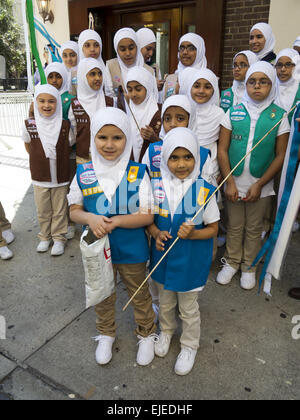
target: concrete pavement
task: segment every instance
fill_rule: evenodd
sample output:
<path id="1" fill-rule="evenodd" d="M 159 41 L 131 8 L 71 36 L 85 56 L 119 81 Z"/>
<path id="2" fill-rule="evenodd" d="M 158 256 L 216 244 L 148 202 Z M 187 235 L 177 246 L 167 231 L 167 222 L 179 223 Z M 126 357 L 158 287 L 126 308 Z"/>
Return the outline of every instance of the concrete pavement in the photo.
<path id="1" fill-rule="evenodd" d="M 213 266 L 207 286 L 199 298 L 202 321 L 202 339 L 195 366 L 191 374 L 185 377 L 179 377 L 172 371 L 179 350 L 178 331 L 172 342 L 169 355 L 164 359 L 156 358 L 148 368 L 138 367 L 135 362 L 137 341 L 133 334 L 134 326 L 132 308 L 123 313 L 121 309 L 127 301 L 127 295 L 121 282 L 118 286 L 118 309 L 117 316 L 119 328 L 112 362 L 106 367 L 97 366 L 94 359 L 96 344 L 91 338 L 97 334 L 95 327 L 95 315 L 93 309 L 85 310 L 84 279 L 79 247 L 79 228 L 75 239 L 69 242 L 64 257 L 54 258 L 49 255 L 38 255 L 36 251 L 38 228 L 26 155 L 20 139 L 4 139 L 13 147 L 9 151 L 0 141 L 0 197 L 17 237 L 11 247 L 16 257 L 9 262 L 0 261 L 0 316 L 4 316 L 6 321 L 6 340 L 0 340 L 0 399 L 68 400 L 73 399 L 102 400 L 176 400 L 233 399 L 251 400 L 262 399 L 298 400 L 300 396 L 300 340 L 292 339 L 293 317 L 300 314 L 300 302 L 291 299 L 286 295 L 289 288 L 300 284 L 300 232 L 294 234 L 286 262 L 282 282 L 274 281 L 272 299 L 263 294 L 257 295 L 257 290 L 246 292 L 239 287 L 238 275 L 228 287 L 217 286 L 214 281 L 224 249 L 219 250 L 219 257 Z"/>

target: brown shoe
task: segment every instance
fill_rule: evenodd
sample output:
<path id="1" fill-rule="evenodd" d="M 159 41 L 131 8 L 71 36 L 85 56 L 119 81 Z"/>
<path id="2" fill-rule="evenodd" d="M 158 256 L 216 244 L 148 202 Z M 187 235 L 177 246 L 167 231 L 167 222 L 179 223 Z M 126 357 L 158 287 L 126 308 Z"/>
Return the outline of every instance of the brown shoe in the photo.
<path id="1" fill-rule="evenodd" d="M 289 290 L 288 295 L 292 298 L 299 300 L 300 300 L 300 288 L 293 288 Z"/>

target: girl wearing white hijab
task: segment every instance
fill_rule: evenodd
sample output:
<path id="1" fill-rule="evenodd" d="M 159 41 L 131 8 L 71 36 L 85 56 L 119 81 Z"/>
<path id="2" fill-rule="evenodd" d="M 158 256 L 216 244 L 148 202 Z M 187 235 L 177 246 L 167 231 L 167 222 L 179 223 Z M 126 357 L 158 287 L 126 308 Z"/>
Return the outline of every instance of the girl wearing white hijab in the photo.
<path id="1" fill-rule="evenodd" d="M 61 51 L 63 62 L 68 72 L 68 78 L 69 92 L 73 95 L 77 96 L 77 69 L 79 62 L 79 47 L 77 42 L 73 41 L 68 41 L 61 46 Z"/>
<path id="2" fill-rule="evenodd" d="M 261 237 L 263 230 L 263 222 L 271 206 L 271 197 L 275 195 L 273 178 L 282 168 L 290 129 L 287 117 L 279 124 L 280 120 L 284 117 L 285 111 L 274 103 L 276 95 L 276 73 L 274 68 L 271 64 L 261 61 L 251 66 L 246 75 L 246 90 L 242 103 L 231 108 L 224 117 L 220 136 L 218 153 L 219 163 L 224 178 L 254 146 L 278 123 L 276 127 L 260 145 L 252 152 L 227 181 L 225 192 L 227 200 L 228 224 L 227 230 L 226 259 L 222 270 L 217 277 L 217 282 L 223 285 L 228 284 L 240 268 L 242 272 L 240 283 L 242 288 L 249 290 L 255 287 L 256 281 L 255 275 L 256 267 L 250 268 L 261 246 Z"/>
<path id="3" fill-rule="evenodd" d="M 200 69 L 206 68 L 207 64 L 205 43 L 202 37 L 196 34 L 192 33 L 188 33 L 181 37 L 179 44 L 178 61 L 179 59 L 178 67 L 175 74 L 169 75 L 166 80 L 165 85 L 164 93 L 165 99 L 177 93 L 178 93 L 178 78 L 183 71 L 187 68 Z"/>
<path id="4" fill-rule="evenodd" d="M 102 57 L 103 45 L 102 40 L 100 36 L 96 31 L 89 29 L 82 32 L 81 33 L 78 40 L 79 52 L 79 59 L 81 60 L 85 58 L 92 58 L 96 59 L 99 63 L 103 72 L 103 83 L 104 89 L 107 95 L 110 96 L 109 91 L 109 76 L 105 68 L 105 65 Z"/>
<path id="5" fill-rule="evenodd" d="M 250 39 L 249 43 L 251 51 L 255 53 L 260 61 L 265 61 L 271 63 L 273 63 L 276 58 L 276 54 L 273 52 L 276 42 L 275 36 L 270 25 L 266 23 L 258 23 L 253 26 L 250 32 Z"/>
<path id="6" fill-rule="evenodd" d="M 246 73 L 251 65 L 259 61 L 258 57 L 252 51 L 246 50 L 238 53 L 234 56 L 233 63 L 233 75 L 234 79 L 232 87 L 221 92 L 221 101 L 220 105 L 224 112 L 227 112 L 229 108 L 240 103 L 243 98 L 246 86 L 245 85 L 245 81 Z"/>
<path id="7" fill-rule="evenodd" d="M 277 73 L 277 97 L 275 103 L 279 106 L 289 112 L 297 103 L 300 99 L 300 57 L 297 51 L 293 49 L 289 48 L 281 51 L 278 55 L 276 61 L 275 66 Z M 289 118 L 290 124 L 292 120 L 293 113 L 290 113 Z"/>
<path id="8" fill-rule="evenodd" d="M 72 105 L 69 112 L 69 119 L 74 132 L 76 136 L 76 143 L 77 163 L 84 163 L 90 161 L 90 121 L 98 110 L 107 107 L 112 107 L 114 103 L 112 98 L 105 96 L 103 89 L 104 69 L 101 65 L 98 60 L 91 58 L 86 58 L 81 60 L 78 66 L 77 79 L 78 77 L 78 97 L 72 100 Z"/>
<path id="9" fill-rule="evenodd" d="M 54 243 L 51 254 L 54 256 L 58 256 L 64 253 L 65 236 L 68 224 L 66 195 L 68 190 L 70 175 L 70 147 L 74 142 L 74 137 L 68 121 L 63 121 L 62 116 L 62 108 L 61 99 L 58 90 L 52 86 L 47 85 L 41 85 L 36 88 L 34 100 L 34 113 L 35 119 L 29 119 L 25 121 L 25 126 L 23 132 L 23 139 L 30 157 L 30 167 L 40 228 L 39 238 L 40 242 L 37 248 L 37 252 L 47 252 L 53 239 Z"/>
<path id="10" fill-rule="evenodd" d="M 177 328 L 177 324 L 175 320 L 175 310 L 178 302 L 180 317 L 183 321 L 182 326 L 182 334 L 180 340 L 181 350 L 175 365 L 175 373 L 179 375 L 186 375 L 192 370 L 200 341 L 200 315 L 198 303 L 198 294 L 205 286 L 211 266 L 213 250 L 213 237 L 217 235 L 218 223 L 220 216 L 215 196 L 211 200 L 193 223 L 186 222 L 192 218 L 213 192 L 215 188 L 203 180 L 200 175 L 200 155 L 197 139 L 190 129 L 179 127 L 170 131 L 165 137 L 162 150 L 161 177 L 152 183 L 156 207 L 160 210 L 156 212 L 154 224 L 147 229 L 152 236 L 150 266 L 153 268 L 161 258 L 164 252 L 178 236 L 180 239 L 165 259 L 152 275 L 159 289 L 160 311 L 159 315 L 161 331 L 158 341 L 155 345 L 155 354 L 160 357 L 165 357 L 169 350 L 171 339 Z M 202 194 L 205 190 L 205 199 Z"/>
<path id="11" fill-rule="evenodd" d="M 113 108 L 107 108 L 97 112 L 92 120 L 91 131 L 91 145 L 92 163 L 88 165 L 78 165 L 77 175 L 72 184 L 70 193 L 68 197 L 72 219 L 76 222 L 88 226 L 97 238 L 101 238 L 108 234 L 110 242 L 112 262 L 114 266 L 115 275 L 119 272 L 131 296 L 145 279 L 146 271 L 146 263 L 149 257 L 148 241 L 143 227 L 153 223 L 150 181 L 144 165 L 130 161 L 132 145 L 130 126 L 127 116 L 123 111 Z M 152 298 L 146 285 L 141 292 L 133 300 L 135 318 L 137 325 L 136 334 L 140 340 L 136 363 L 147 366 L 154 358 L 154 333 L 156 329 L 154 321 L 155 317 L 152 307 Z M 115 312 L 116 292 L 110 297 L 96 306 L 97 320 L 97 329 L 100 335 L 95 339 L 99 343 L 96 352 L 96 360 L 99 365 L 108 364 L 112 357 L 112 348 L 116 335 Z M 92 194 L 86 194 L 87 185 Z M 138 197 L 138 201 L 133 197 Z"/>
<path id="12" fill-rule="evenodd" d="M 157 103 L 157 92 L 153 76 L 143 67 L 135 67 L 128 71 L 126 82 L 126 88 L 129 98 L 128 111 L 127 113 L 130 121 L 133 140 L 133 151 L 134 161 L 141 162 L 143 157 L 151 142 L 154 142 L 158 140 L 161 127 L 161 117 L 159 107 Z M 144 97 L 144 101 L 140 102 L 143 97 Z M 139 97 L 136 98 L 138 92 Z"/>
<path id="13" fill-rule="evenodd" d="M 217 179 L 220 173 L 217 158 L 217 151 L 221 122 L 224 116 L 224 111 L 219 107 L 220 97 L 217 77 L 210 69 L 194 70 L 187 69 L 182 73 L 183 83 L 179 93 L 186 94 L 195 110 L 196 115 L 192 129 L 196 135 L 199 146 L 209 149 L 211 153 L 211 159 L 213 168 L 214 180 L 211 180 L 212 184 L 217 186 Z"/>
<path id="14" fill-rule="evenodd" d="M 121 93 L 125 93 L 126 89 L 125 87 L 127 75 L 130 69 L 137 66 L 144 67 L 154 76 L 154 71 L 151 67 L 144 63 L 144 59 L 140 50 L 137 36 L 134 30 L 130 28 L 122 28 L 115 34 L 114 41 L 114 48 L 117 55 L 117 58 L 107 61 L 106 66 L 109 75 L 108 88 L 111 96 L 117 97 Z"/>

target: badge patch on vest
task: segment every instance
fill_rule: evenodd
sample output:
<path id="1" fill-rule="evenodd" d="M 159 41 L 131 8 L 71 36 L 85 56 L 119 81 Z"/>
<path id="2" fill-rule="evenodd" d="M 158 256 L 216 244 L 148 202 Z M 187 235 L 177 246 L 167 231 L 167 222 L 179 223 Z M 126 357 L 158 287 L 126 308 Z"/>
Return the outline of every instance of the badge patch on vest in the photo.
<path id="1" fill-rule="evenodd" d="M 164 190 L 160 189 L 155 189 L 154 191 L 154 195 L 155 201 L 159 203 L 159 204 L 163 203 L 166 197 L 166 194 Z"/>
<path id="2" fill-rule="evenodd" d="M 131 166 L 128 175 L 128 182 L 132 183 L 136 181 L 137 179 L 139 168 L 138 166 Z"/>
<path id="3" fill-rule="evenodd" d="M 231 114 L 231 120 L 234 121 L 241 121 L 245 120 L 245 119 L 247 115 L 247 113 L 243 111 L 233 111 Z"/>
<path id="4" fill-rule="evenodd" d="M 161 160 L 161 156 L 160 154 L 155 156 L 152 159 L 152 164 L 155 168 L 160 169 Z"/>
<path id="5" fill-rule="evenodd" d="M 94 171 L 86 171 L 80 175 L 80 182 L 85 185 L 87 185 L 94 184 L 97 180 L 97 179 L 96 175 Z"/>
<path id="6" fill-rule="evenodd" d="M 90 196 L 103 193 L 103 191 L 100 186 L 98 186 L 93 188 L 83 189 L 82 192 L 84 197 Z"/>
<path id="7" fill-rule="evenodd" d="M 210 190 L 206 188 L 202 187 L 201 187 L 198 195 L 197 202 L 200 206 L 204 205 L 209 194 Z"/>

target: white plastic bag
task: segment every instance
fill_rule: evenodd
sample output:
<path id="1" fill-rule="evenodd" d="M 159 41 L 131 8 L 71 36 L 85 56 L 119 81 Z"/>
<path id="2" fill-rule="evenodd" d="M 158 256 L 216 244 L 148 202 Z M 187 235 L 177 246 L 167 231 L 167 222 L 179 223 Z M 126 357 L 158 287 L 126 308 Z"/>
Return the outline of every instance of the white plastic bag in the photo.
<path id="1" fill-rule="evenodd" d="M 115 286 L 109 239 L 107 234 L 104 238 L 98 240 L 89 229 L 86 229 L 81 238 L 80 245 L 85 275 L 86 304 L 86 308 L 97 305 L 113 294 L 115 290 Z"/>

